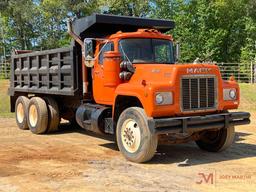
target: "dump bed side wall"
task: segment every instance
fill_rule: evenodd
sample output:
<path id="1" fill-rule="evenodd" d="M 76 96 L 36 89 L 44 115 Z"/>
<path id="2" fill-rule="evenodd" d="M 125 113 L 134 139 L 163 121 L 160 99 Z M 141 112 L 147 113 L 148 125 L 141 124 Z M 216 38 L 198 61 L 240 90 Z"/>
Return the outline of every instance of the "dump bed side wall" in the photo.
<path id="1" fill-rule="evenodd" d="M 79 94 L 79 89 L 78 58 L 75 47 L 71 46 L 71 47 L 35 52 L 26 54 L 16 55 L 12 55 L 11 76 L 11 83 L 9 93 L 12 96 L 20 92 L 27 93 L 44 94 L 59 95 L 70 96 L 74 96 Z"/>

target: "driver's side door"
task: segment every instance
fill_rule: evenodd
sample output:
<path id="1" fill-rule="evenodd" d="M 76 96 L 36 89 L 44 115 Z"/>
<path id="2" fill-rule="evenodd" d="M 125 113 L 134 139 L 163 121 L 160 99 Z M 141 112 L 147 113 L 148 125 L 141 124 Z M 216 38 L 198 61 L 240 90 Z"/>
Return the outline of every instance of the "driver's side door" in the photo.
<path id="1" fill-rule="evenodd" d="M 114 95 L 114 90 L 113 88 L 104 86 L 104 68 L 103 64 L 104 60 L 104 53 L 108 51 L 114 51 L 114 43 L 112 42 L 108 42 L 106 43 L 102 43 L 97 46 L 97 52 L 98 54 L 100 50 L 100 53 L 98 57 L 96 59 L 93 71 L 93 96 L 95 101 L 100 104 L 107 104 L 111 105 L 113 101 Z"/>

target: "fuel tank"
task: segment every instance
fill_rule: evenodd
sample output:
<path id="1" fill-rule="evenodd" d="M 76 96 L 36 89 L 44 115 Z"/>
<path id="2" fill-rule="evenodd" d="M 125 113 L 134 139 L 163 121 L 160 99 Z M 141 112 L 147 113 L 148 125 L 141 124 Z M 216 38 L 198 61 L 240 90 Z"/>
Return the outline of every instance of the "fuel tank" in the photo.
<path id="1" fill-rule="evenodd" d="M 78 107 L 78 108 L 76 112 L 76 120 L 80 127 L 93 132 L 100 134 L 106 134 L 104 133 L 112 134 L 113 132 L 113 127 L 111 115 L 112 113 L 111 108 L 98 105 L 94 104 L 83 104 Z"/>

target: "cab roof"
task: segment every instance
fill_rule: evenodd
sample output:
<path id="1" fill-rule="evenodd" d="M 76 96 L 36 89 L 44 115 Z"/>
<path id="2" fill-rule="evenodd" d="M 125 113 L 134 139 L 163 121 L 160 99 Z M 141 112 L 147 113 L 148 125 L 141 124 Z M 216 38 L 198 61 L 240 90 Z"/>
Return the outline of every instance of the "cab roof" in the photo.
<path id="1" fill-rule="evenodd" d="M 117 33 L 113 34 L 107 38 L 112 39 L 119 38 L 117 39 L 130 38 L 154 38 L 163 39 L 172 40 L 172 36 L 170 35 L 164 34 L 158 31 L 159 30 L 151 29 L 138 29 L 137 31 L 133 32 L 126 32 L 118 31 Z"/>

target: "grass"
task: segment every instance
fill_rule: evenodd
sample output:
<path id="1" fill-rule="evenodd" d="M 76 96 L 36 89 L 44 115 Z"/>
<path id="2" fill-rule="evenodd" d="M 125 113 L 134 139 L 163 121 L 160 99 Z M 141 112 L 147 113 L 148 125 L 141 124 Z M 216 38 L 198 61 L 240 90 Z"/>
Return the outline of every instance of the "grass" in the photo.
<path id="1" fill-rule="evenodd" d="M 242 96 L 246 98 L 246 99 L 256 103 L 256 84 L 251 84 L 243 83 L 238 84 L 240 85 L 240 88 Z"/>
<path id="2" fill-rule="evenodd" d="M 241 97 L 241 99 L 239 109 L 242 110 L 253 112 L 256 112 L 256 84 L 252 84 L 240 83 Z M 14 117 L 14 113 L 10 113 L 10 102 L 9 97 L 7 94 L 8 89 L 9 85 L 9 80 L 2 80 L 0 78 L 0 117 Z"/>
<path id="3" fill-rule="evenodd" d="M 256 112 L 256 84 L 239 83 L 240 87 L 241 97 L 239 109 L 255 112 Z"/>
<path id="4" fill-rule="evenodd" d="M 10 113 L 10 100 L 8 95 L 7 94 L 8 89 L 9 85 L 9 80 L 0 80 L 0 117 L 14 117 L 14 114 L 12 113 Z"/>

